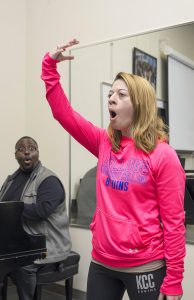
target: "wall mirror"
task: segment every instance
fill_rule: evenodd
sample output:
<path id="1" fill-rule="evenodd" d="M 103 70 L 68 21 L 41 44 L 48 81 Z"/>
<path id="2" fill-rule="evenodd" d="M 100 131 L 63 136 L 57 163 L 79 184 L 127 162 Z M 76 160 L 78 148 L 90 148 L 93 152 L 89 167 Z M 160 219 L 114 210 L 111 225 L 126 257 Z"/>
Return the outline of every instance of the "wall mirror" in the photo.
<path id="1" fill-rule="evenodd" d="M 194 22 L 182 25 L 173 27 L 146 33 L 116 39 L 85 46 L 80 46 L 72 50 L 70 53 L 76 57 L 70 64 L 70 100 L 73 107 L 90 121 L 99 126 L 107 127 L 107 123 L 108 109 L 106 112 L 107 93 L 116 74 L 120 71 L 124 71 L 132 73 L 134 60 L 133 54 L 134 48 L 136 48 L 157 60 L 156 81 L 156 92 L 159 108 L 165 114 L 165 108 L 169 98 L 168 83 L 169 78 L 168 69 L 167 51 L 172 48 L 175 53 L 179 53 L 190 62 L 194 61 Z M 95 207 L 95 179 L 97 159 L 72 138 L 70 138 L 70 225 L 80 227 L 89 228 Z M 176 116 L 181 120 L 186 119 L 183 115 Z M 188 150 L 192 150 L 193 145 L 188 145 Z M 185 112 L 187 112 L 188 103 L 185 104 Z M 193 109 L 192 104 L 188 109 Z M 183 97 L 183 103 L 186 101 Z"/>

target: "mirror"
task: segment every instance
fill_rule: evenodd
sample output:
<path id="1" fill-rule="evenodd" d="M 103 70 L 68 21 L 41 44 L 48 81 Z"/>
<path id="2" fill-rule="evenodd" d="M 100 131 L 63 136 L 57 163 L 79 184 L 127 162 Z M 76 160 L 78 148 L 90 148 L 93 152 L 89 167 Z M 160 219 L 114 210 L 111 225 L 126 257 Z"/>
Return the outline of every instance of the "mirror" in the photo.
<path id="1" fill-rule="evenodd" d="M 96 125 L 105 127 L 107 126 L 106 117 L 106 113 L 108 116 L 108 111 L 104 105 L 104 99 L 116 74 L 120 71 L 133 72 L 133 63 L 134 59 L 133 51 L 135 47 L 140 50 L 157 59 L 156 82 L 156 93 L 158 101 L 163 105 L 159 107 L 164 111 L 168 100 L 168 84 L 167 57 L 164 53 L 164 49 L 169 46 L 190 59 L 194 61 L 194 23 L 190 23 L 174 27 L 132 36 L 120 38 L 90 45 L 77 47 L 70 52 L 75 56 L 75 60 L 70 63 L 70 101 L 75 110 Z M 89 228 L 95 207 L 95 175 L 97 159 L 72 138 L 70 144 L 70 168 L 71 172 L 70 177 L 70 225 Z"/>

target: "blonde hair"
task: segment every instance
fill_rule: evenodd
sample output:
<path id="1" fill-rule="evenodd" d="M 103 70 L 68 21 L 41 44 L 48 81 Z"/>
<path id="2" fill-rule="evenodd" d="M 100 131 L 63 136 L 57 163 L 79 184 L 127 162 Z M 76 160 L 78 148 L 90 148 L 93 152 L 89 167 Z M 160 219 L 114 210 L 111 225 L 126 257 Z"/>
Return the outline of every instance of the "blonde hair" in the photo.
<path id="1" fill-rule="evenodd" d="M 120 79 L 124 81 L 128 88 L 129 95 L 133 105 L 134 111 L 133 121 L 130 128 L 131 137 L 134 139 L 136 147 L 143 150 L 147 153 L 151 152 L 156 146 L 158 141 L 168 141 L 167 129 L 167 125 L 165 125 L 162 119 L 158 115 L 155 90 L 147 80 L 142 77 L 133 74 L 129 74 L 124 72 L 119 72 L 116 77 L 114 81 Z M 112 147 L 115 151 L 119 151 L 120 145 L 120 141 L 122 134 L 120 130 L 114 129 L 110 122 L 108 129 L 109 136 L 111 141 Z"/>

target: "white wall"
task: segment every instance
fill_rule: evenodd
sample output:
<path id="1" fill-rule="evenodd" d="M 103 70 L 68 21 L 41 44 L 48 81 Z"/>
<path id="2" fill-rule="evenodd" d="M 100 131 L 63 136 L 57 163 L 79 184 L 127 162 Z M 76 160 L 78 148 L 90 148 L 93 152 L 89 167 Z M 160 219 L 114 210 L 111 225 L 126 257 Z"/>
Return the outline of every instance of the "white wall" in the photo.
<path id="1" fill-rule="evenodd" d="M 0 56 L 1 61 L 0 76 L 0 102 L 1 106 L 0 111 L 0 138 L 1 142 L 0 179 L 0 186 L 8 173 L 14 171 L 17 165 L 14 156 L 14 149 L 15 143 L 25 132 L 25 108 L 26 94 L 25 96 L 26 88 L 26 5 L 25 0 L 16 1 L 6 0 L 7 1 L 0 0 L 0 35 L 1 39 Z"/>
<path id="2" fill-rule="evenodd" d="M 69 149 L 68 136 L 53 119 L 45 100 L 44 87 L 40 79 L 41 61 L 43 54 L 57 45 L 57 44 L 75 37 L 85 44 L 137 33 L 182 23 L 192 21 L 194 5 L 192 0 L 179 1 L 175 0 L 165 0 L 158 2 L 151 0 L 146 2 L 142 0 L 138 1 L 124 0 L 117 2 L 110 0 L 73 0 L 69 1 L 63 0 L 24 0 L 16 1 L 12 0 L 0 1 L 1 7 L 0 11 L 1 61 L 1 113 L 0 121 L 1 129 L 0 133 L 1 141 L 1 181 L 17 164 L 9 158 L 13 156 L 12 149 L 17 138 L 24 134 L 32 135 L 39 142 L 41 155 L 43 163 L 57 172 L 65 184 L 68 198 L 69 182 Z M 74 288 L 86 290 L 86 280 L 91 248 L 91 233 L 86 230 L 71 228 L 73 248 L 81 254 L 80 273 L 75 279 Z M 187 288 L 184 300 L 191 299 L 191 280 L 194 268 L 187 268 L 186 274 L 190 281 L 185 284 Z M 63 75 L 61 80 L 67 91 L 68 85 L 68 66 L 63 64 L 58 68 Z M 194 258 L 192 245 L 188 249 L 188 259 Z M 26 50 L 27 52 L 27 64 L 26 63 Z M 25 70 L 25 66 L 27 66 L 27 74 Z M 27 15 L 25 10 L 27 4 Z"/>

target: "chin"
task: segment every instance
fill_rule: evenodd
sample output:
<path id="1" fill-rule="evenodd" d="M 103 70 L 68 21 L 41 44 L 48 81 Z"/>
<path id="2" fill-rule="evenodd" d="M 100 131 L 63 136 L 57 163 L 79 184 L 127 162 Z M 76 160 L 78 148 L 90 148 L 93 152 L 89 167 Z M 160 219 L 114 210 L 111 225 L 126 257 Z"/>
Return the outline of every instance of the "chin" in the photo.
<path id="1" fill-rule="evenodd" d="M 22 167 L 23 172 L 27 173 L 32 171 L 33 169 L 33 167 L 31 166 L 23 168 Z"/>
<path id="2" fill-rule="evenodd" d="M 114 130 L 118 130 L 121 131 L 122 129 L 120 127 L 115 125 L 111 123 L 111 125 Z"/>

